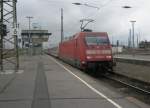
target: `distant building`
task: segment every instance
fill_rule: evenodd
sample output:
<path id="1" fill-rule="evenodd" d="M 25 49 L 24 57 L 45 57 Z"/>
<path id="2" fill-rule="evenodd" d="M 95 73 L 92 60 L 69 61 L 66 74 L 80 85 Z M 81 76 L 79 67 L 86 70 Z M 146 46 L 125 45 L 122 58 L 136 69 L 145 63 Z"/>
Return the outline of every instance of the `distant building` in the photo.
<path id="1" fill-rule="evenodd" d="M 139 48 L 150 48 L 150 42 L 146 41 L 141 41 L 139 44 Z"/>
<path id="2" fill-rule="evenodd" d="M 21 31 L 22 41 L 22 47 L 25 48 L 31 48 L 31 46 L 33 51 L 32 52 L 33 54 L 37 54 L 35 53 L 38 52 L 42 51 L 43 45 L 42 47 L 43 43 L 43 42 L 47 42 L 49 37 L 51 34 L 52 33 L 48 33 L 48 30 L 23 30 Z"/>

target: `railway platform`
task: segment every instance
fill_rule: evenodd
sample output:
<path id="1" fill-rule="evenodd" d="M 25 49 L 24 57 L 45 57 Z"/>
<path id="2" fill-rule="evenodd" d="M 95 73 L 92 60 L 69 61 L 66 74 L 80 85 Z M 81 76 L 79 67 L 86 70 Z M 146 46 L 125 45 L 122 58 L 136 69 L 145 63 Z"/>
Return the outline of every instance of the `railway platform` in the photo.
<path id="1" fill-rule="evenodd" d="M 132 97 L 124 95 L 118 92 L 118 90 L 112 88 L 102 83 L 98 80 L 81 71 L 70 66 L 66 64 L 47 55 L 40 55 L 38 56 L 22 56 L 20 60 L 21 64 L 21 68 L 19 72 L 16 73 L 10 72 L 0 75 L 0 108 L 149 108 L 150 106 Z"/>
<path id="2" fill-rule="evenodd" d="M 116 60 L 117 64 L 115 70 L 116 73 L 129 77 L 135 79 L 149 83 L 150 83 L 150 71 L 149 73 L 150 67 L 149 68 L 150 64 L 150 55 L 138 55 L 134 54 L 134 55 L 129 54 L 131 55 L 127 54 L 117 54 L 119 55 L 115 55 L 114 57 Z"/>
<path id="3" fill-rule="evenodd" d="M 135 60 L 148 61 L 150 62 L 150 55 L 145 55 L 131 54 L 117 54 L 116 53 L 115 58 L 119 58 L 126 59 Z"/>

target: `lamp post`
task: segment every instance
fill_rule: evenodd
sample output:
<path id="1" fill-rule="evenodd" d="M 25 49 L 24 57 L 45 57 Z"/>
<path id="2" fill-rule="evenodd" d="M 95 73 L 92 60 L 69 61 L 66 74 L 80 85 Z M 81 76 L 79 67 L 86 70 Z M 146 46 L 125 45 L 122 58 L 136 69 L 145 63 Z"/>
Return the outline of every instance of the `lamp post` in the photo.
<path id="1" fill-rule="evenodd" d="M 100 8 L 96 6 L 90 5 L 86 3 L 82 4 L 82 3 L 75 2 L 77 3 L 73 3 L 71 4 L 78 5 L 83 5 L 89 7 L 95 8 L 99 10 Z"/>
<path id="2" fill-rule="evenodd" d="M 129 6 L 126 5 L 121 7 L 124 8 L 129 9 L 133 7 Z"/>
<path id="3" fill-rule="evenodd" d="M 132 47 L 135 48 L 134 37 L 134 25 L 136 21 L 130 21 L 132 25 Z"/>
<path id="4" fill-rule="evenodd" d="M 32 39 L 31 34 L 31 30 L 30 32 L 31 28 L 31 19 L 34 19 L 32 18 L 34 17 L 30 16 L 25 17 L 28 19 L 29 23 L 29 39 L 28 37 L 29 41 L 28 39 L 29 43 L 29 47 L 31 55 L 32 55 L 31 49 L 32 47 L 31 42 L 32 44 L 32 40 L 31 37 Z"/>
<path id="5" fill-rule="evenodd" d="M 64 38 L 64 34 L 63 23 L 63 8 L 61 8 L 61 44 Z"/>

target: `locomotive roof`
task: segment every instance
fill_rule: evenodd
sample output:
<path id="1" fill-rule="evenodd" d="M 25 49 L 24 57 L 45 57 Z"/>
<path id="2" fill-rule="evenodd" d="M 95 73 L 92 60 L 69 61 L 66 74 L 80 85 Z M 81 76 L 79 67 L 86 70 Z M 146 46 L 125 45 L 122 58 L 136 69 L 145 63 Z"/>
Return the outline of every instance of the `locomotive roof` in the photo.
<path id="1" fill-rule="evenodd" d="M 80 32 L 74 35 L 76 37 L 80 36 L 91 35 L 92 34 L 93 35 L 97 35 L 108 36 L 107 32 Z"/>
<path id="2" fill-rule="evenodd" d="M 64 40 L 64 42 L 67 41 L 72 40 L 70 39 L 76 38 L 80 36 L 91 35 L 91 34 L 96 35 L 108 36 L 107 32 L 78 32 L 80 33 L 76 33 L 76 34 L 72 36 L 67 38 L 67 39 Z"/>
<path id="3" fill-rule="evenodd" d="M 107 32 L 79 32 L 82 34 L 96 34 L 107 35 Z"/>

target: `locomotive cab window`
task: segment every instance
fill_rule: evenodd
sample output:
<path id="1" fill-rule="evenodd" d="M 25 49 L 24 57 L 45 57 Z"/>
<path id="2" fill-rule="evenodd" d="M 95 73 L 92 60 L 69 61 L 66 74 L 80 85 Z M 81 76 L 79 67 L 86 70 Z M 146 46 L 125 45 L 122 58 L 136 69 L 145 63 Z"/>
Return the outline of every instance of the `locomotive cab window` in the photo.
<path id="1" fill-rule="evenodd" d="M 88 36 L 86 37 L 85 38 L 86 44 L 89 45 L 108 45 L 109 43 L 109 42 L 108 38 L 103 36 L 104 37 L 100 36 Z"/>

